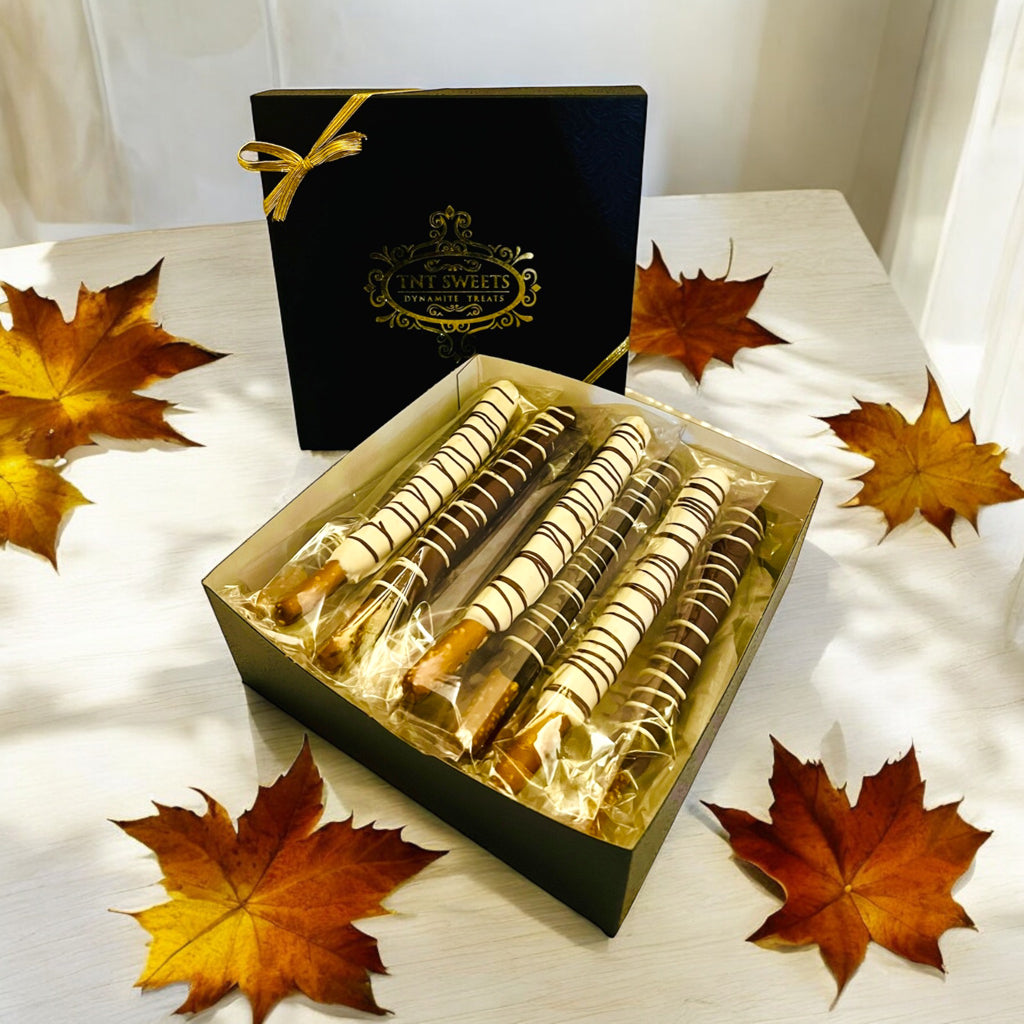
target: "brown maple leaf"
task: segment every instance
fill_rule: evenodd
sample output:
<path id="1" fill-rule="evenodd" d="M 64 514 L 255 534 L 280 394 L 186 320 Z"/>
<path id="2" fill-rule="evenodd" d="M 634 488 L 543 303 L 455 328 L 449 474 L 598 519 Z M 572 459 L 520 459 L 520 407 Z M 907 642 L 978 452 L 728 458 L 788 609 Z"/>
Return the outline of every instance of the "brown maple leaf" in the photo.
<path id="1" fill-rule="evenodd" d="M 944 970 L 937 939 L 951 927 L 973 927 L 973 922 L 951 895 L 951 886 L 968 868 L 978 848 L 991 835 L 962 821 L 957 802 L 926 810 L 923 806 L 924 789 L 913 746 L 903 758 L 886 764 L 876 775 L 864 778 L 856 805 L 851 807 L 845 789 L 833 787 L 820 762 L 800 762 L 772 737 L 775 754 L 770 784 L 774 799 L 767 823 L 743 811 L 706 804 L 728 831 L 735 855 L 761 869 L 782 886 L 787 901 L 747 939 L 770 948 L 817 944 L 841 991 L 863 959 L 870 940 L 907 959 Z"/>
<path id="2" fill-rule="evenodd" d="M 747 314 L 759 295 L 770 272 L 745 281 L 725 281 L 728 272 L 720 278 L 708 278 L 701 269 L 693 280 L 681 274 L 678 283 L 670 274 L 658 247 L 655 243 L 649 268 L 637 267 L 630 335 L 630 349 L 635 352 L 673 356 L 688 368 L 698 383 L 708 362 L 715 358 L 730 365 L 740 349 L 788 343 L 750 319 Z"/>
<path id="3" fill-rule="evenodd" d="M 18 439 L 4 439 L 0 438 L 0 548 L 10 542 L 44 556 L 56 569 L 56 545 L 60 528 L 66 516 L 76 507 L 90 503 L 73 485 L 67 482 L 51 464 L 38 461 L 25 453 L 24 447 Z"/>
<path id="4" fill-rule="evenodd" d="M 224 809 L 204 792 L 206 814 L 158 805 L 156 816 L 114 823 L 157 853 L 170 901 L 132 915 L 152 936 L 146 965 L 136 984 L 144 990 L 187 981 L 191 991 L 176 1013 L 204 1011 L 237 986 L 250 1001 L 254 1024 L 260 1024 L 275 1004 L 291 992 L 301 992 L 316 1002 L 347 1005 L 374 1014 L 386 1013 L 375 1001 L 368 972 L 386 973 L 374 939 L 357 929 L 351 922 L 389 912 L 380 903 L 393 889 L 443 854 L 403 841 L 398 830 L 351 826 L 351 819 L 328 823 L 313 831 L 322 814 L 322 781 L 306 741 L 290 770 L 269 787 L 261 787 L 252 808 L 239 818 L 237 832 Z"/>
<path id="5" fill-rule="evenodd" d="M 207 363 L 223 356 L 167 333 L 151 318 L 162 260 L 146 273 L 95 293 L 81 286 L 73 320 L 65 321 L 55 300 L 39 296 L 32 287 L 24 291 L 0 283 L 7 296 L 12 322 L 10 330 L 0 325 L 0 418 L 9 422 L 11 435 L 27 437 L 27 452 L 43 460 L 62 456 L 75 446 L 94 443 L 94 434 L 129 440 L 161 440 L 187 445 L 194 444 L 163 420 L 170 402 L 137 395 L 133 392 L 185 370 Z"/>
<path id="6" fill-rule="evenodd" d="M 891 405 L 857 401 L 860 408 L 845 414 L 822 418 L 850 450 L 873 460 L 875 465 L 857 478 L 863 487 L 845 506 L 871 505 L 882 511 L 888 524 L 885 535 L 910 518 L 915 508 L 953 544 L 952 529 L 957 514 L 965 517 L 977 531 L 977 515 L 981 506 L 1021 499 L 1024 492 L 1001 467 L 1004 451 L 994 443 L 978 445 L 967 413 L 952 423 L 935 380 L 928 371 L 928 391 L 920 416 L 911 424 Z"/>

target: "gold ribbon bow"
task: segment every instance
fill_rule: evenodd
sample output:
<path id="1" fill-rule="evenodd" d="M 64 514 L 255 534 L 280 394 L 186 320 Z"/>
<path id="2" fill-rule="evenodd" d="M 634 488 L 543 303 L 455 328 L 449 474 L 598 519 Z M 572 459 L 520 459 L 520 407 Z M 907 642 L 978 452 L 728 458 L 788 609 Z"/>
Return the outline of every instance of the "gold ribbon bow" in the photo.
<path id="1" fill-rule="evenodd" d="M 274 171 L 283 173 L 284 177 L 263 200 L 264 212 L 278 222 L 284 220 L 295 193 L 305 176 L 313 167 L 360 153 L 365 134 L 355 131 L 338 134 L 348 120 L 373 93 L 354 93 L 329 123 L 305 157 L 288 148 L 272 143 L 254 141 L 242 146 L 238 153 L 238 163 L 248 171 Z M 242 155 L 247 152 L 267 154 L 273 159 L 249 159 Z"/>

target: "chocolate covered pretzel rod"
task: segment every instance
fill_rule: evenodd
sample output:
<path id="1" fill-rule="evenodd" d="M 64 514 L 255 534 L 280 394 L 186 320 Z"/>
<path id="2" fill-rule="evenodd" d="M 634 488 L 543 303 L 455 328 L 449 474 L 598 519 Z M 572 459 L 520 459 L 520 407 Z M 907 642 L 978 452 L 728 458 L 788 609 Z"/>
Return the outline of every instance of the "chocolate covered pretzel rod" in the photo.
<path id="1" fill-rule="evenodd" d="M 710 642 L 729 610 L 739 583 L 764 535 L 763 518 L 755 511 L 740 505 L 733 505 L 726 510 L 698 575 L 684 588 L 677 605 L 677 615 L 667 624 L 665 633 L 655 647 L 648 665 L 640 671 L 636 683 L 619 712 L 619 719 L 611 737 L 621 749 L 621 764 L 611 791 L 618 794 L 627 786 L 633 785 L 652 755 L 661 750 L 673 731 L 687 696 L 687 688 L 699 669 Z"/>
<path id="2" fill-rule="evenodd" d="M 407 702 L 413 703 L 434 693 L 445 677 L 458 670 L 472 652 L 480 646 L 490 633 L 507 629 L 515 618 L 533 603 L 576 550 L 620 492 L 630 474 L 635 471 L 650 439 L 650 429 L 642 418 L 629 415 L 612 429 L 606 440 L 557 501 L 515 557 L 473 598 L 463 616 L 407 671 L 401 682 Z"/>
<path id="3" fill-rule="evenodd" d="M 326 562 L 294 591 L 276 603 L 273 616 L 280 625 L 290 625 L 345 582 L 354 582 L 364 577 L 413 535 L 482 464 L 508 428 L 518 403 L 519 392 L 512 382 L 501 380 L 488 388 L 462 423 L 418 472 L 360 526 L 342 540 Z"/>
<path id="4" fill-rule="evenodd" d="M 433 521 L 424 526 L 408 552 L 393 559 L 373 584 L 365 600 L 318 651 L 318 661 L 331 672 L 352 662 L 364 648 L 404 622 L 418 601 L 425 599 L 447 576 L 528 489 L 566 431 L 575 423 L 575 412 L 569 407 L 552 406 L 534 416 L 527 427 L 458 493 Z"/>
<path id="5" fill-rule="evenodd" d="M 580 547 L 535 602 L 514 623 L 502 638 L 499 649 L 479 674 L 483 681 L 470 691 L 467 699 L 457 701 L 458 721 L 456 736 L 462 750 L 477 756 L 489 742 L 504 718 L 514 710 L 553 654 L 563 644 L 591 595 L 628 559 L 645 530 L 659 518 L 669 494 L 680 485 L 680 472 L 672 463 L 660 459 L 641 468 L 627 482 L 621 494 Z"/>
<path id="6" fill-rule="evenodd" d="M 624 667 L 630 655 L 666 603 L 682 571 L 711 526 L 728 491 L 731 477 L 724 469 L 710 467 L 694 477 L 682 488 L 633 569 L 610 597 L 577 646 L 557 668 L 540 693 L 530 719 L 498 754 L 494 770 L 508 789 L 518 793 L 540 768 L 545 752 L 554 751 L 571 726 L 583 724 Z"/>

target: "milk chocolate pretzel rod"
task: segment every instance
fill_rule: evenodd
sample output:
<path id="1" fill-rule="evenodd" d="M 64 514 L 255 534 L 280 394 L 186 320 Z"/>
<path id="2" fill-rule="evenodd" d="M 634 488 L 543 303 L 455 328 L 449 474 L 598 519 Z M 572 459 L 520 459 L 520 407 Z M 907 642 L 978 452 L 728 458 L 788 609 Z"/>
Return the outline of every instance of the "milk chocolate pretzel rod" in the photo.
<path id="1" fill-rule="evenodd" d="M 529 719 L 507 745 L 499 747 L 494 772 L 510 791 L 517 794 L 540 768 L 545 754 L 555 752 L 571 726 L 583 724 L 625 665 L 628 658 L 668 600 L 684 567 L 710 528 L 730 487 L 730 474 L 722 468 L 708 467 L 685 484 L 626 579 L 618 586 L 577 645 L 545 684 Z"/>
<path id="2" fill-rule="evenodd" d="M 640 671 L 636 683 L 619 712 L 619 719 L 612 734 L 613 741 L 620 747 L 622 760 L 609 794 L 614 799 L 629 787 L 636 788 L 637 780 L 653 757 L 662 750 L 673 731 L 687 697 L 687 688 L 699 669 L 708 646 L 730 608 L 738 585 L 764 535 L 762 514 L 741 505 L 728 507 L 718 526 L 700 572 L 684 589 L 677 605 L 677 616 L 668 623 L 664 634 L 655 647 L 648 665 Z"/>
<path id="3" fill-rule="evenodd" d="M 570 407 L 552 406 L 536 414 L 526 428 L 456 494 L 435 519 L 421 529 L 408 552 L 393 559 L 374 582 L 366 598 L 321 647 L 316 657 L 330 672 L 351 663 L 365 647 L 404 622 L 417 603 L 426 598 L 473 549 L 483 536 L 525 495 L 568 428 L 575 424 L 576 414 Z"/>
<path id="4" fill-rule="evenodd" d="M 619 422 L 530 536 L 519 553 L 476 594 L 462 617 L 404 674 L 402 685 L 407 704 L 412 704 L 436 692 L 446 676 L 457 671 L 473 651 L 480 647 L 489 634 L 507 629 L 515 618 L 536 600 L 557 572 L 561 569 L 620 492 L 630 474 L 635 471 L 650 439 L 650 429 L 642 418 L 632 415 Z"/>
<path id="5" fill-rule="evenodd" d="M 500 724 L 520 703 L 555 651 L 561 647 L 591 595 L 626 562 L 645 530 L 660 518 L 667 498 L 680 485 L 680 471 L 665 459 L 643 465 L 627 482 L 619 498 L 537 600 L 514 623 L 502 638 L 500 648 L 478 674 L 483 680 L 475 689 L 471 683 L 468 699 L 457 701 L 458 721 L 455 734 L 462 751 L 478 756 L 490 741 Z"/>
<path id="6" fill-rule="evenodd" d="M 502 379 L 488 388 L 462 423 L 419 471 L 391 497 L 389 501 L 340 542 L 326 562 L 294 591 L 276 603 L 273 617 L 281 626 L 293 623 L 345 582 L 355 582 L 364 577 L 413 535 L 480 466 L 506 431 L 517 408 L 519 392 L 511 382 Z"/>

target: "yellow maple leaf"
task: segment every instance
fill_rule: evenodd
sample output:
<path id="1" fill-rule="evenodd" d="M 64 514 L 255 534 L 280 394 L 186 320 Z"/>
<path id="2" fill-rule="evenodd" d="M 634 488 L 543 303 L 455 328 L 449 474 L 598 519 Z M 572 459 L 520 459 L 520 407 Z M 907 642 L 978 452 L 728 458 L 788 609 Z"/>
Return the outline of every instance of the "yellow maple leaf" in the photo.
<path id="1" fill-rule="evenodd" d="M 900 412 L 887 403 L 857 402 L 860 408 L 845 414 L 822 418 L 850 450 L 873 460 L 875 466 L 856 478 L 863 487 L 845 506 L 871 505 L 882 511 L 887 521 L 886 535 L 917 511 L 952 542 L 952 527 L 957 515 L 965 517 L 977 531 L 977 517 L 980 507 L 1024 498 L 1023 491 L 1001 467 L 1004 450 L 994 443 L 978 444 L 967 412 L 955 422 L 951 421 L 936 382 L 929 371 L 927 395 L 919 418 L 909 423 Z"/>
<path id="2" fill-rule="evenodd" d="M 45 459 L 62 456 L 75 446 L 92 444 L 94 434 L 132 440 L 160 440 L 193 445 L 162 418 L 171 403 L 135 394 L 135 390 L 223 356 L 167 333 L 152 319 L 161 262 L 146 273 L 97 292 L 80 287 L 74 319 L 65 322 L 56 301 L 3 283 L 13 323 L 10 330 L 0 325 L 0 417 L 11 424 L 10 433 L 26 438 L 27 453 Z"/>
<path id="3" fill-rule="evenodd" d="M 66 516 L 76 507 L 90 503 L 73 485 L 67 482 L 51 464 L 37 460 L 27 454 L 19 439 L 0 439 L 0 548 L 9 542 L 42 555 L 56 568 L 56 545 L 60 528 Z"/>
<path id="4" fill-rule="evenodd" d="M 157 853 L 170 901 L 132 915 L 153 936 L 146 965 L 136 985 L 149 989 L 183 981 L 190 984 L 189 996 L 177 1012 L 194 1014 L 210 1007 L 236 986 L 250 1000 L 254 1024 L 259 1024 L 278 1001 L 296 990 L 321 1003 L 344 1004 L 369 1013 L 384 1014 L 372 995 L 369 972 L 385 972 L 374 940 L 351 922 L 388 912 L 380 903 L 395 887 L 443 854 L 403 841 L 398 829 L 354 828 L 349 820 L 316 826 L 322 813 L 322 781 L 306 741 L 291 768 L 269 787 L 261 787 L 252 808 L 241 816 L 236 829 L 223 807 L 205 793 L 206 814 L 157 804 L 156 816 L 114 823 Z"/>
<path id="5" fill-rule="evenodd" d="M 161 262 L 146 273 L 95 293 L 81 286 L 74 318 L 65 322 L 56 301 L 0 283 L 8 301 L 0 308 L 11 316 L 11 327 L 0 324 L 0 548 L 9 542 L 44 555 L 56 567 L 55 550 L 60 527 L 68 511 L 89 501 L 61 477 L 53 462 L 78 445 L 95 445 L 95 434 L 130 440 L 161 440 L 186 445 L 195 444 L 172 428 L 162 416 L 172 403 L 134 394 L 134 390 L 223 356 L 169 335 L 152 319 Z"/>

